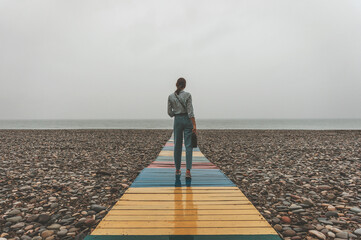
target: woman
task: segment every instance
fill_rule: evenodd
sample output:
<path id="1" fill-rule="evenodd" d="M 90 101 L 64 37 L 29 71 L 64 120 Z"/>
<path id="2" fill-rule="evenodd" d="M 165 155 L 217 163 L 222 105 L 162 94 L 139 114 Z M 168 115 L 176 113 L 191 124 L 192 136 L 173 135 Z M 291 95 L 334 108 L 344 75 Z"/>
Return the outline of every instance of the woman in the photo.
<path id="1" fill-rule="evenodd" d="M 186 150 L 186 178 L 191 178 L 192 158 L 193 149 L 191 140 L 192 138 L 192 132 L 196 133 L 196 124 L 194 115 L 193 110 L 191 93 L 184 91 L 186 85 L 186 80 L 183 78 L 179 78 L 176 84 L 177 90 L 173 93 L 169 95 L 168 100 L 168 115 L 171 117 L 175 116 L 173 128 L 174 134 L 174 158 L 176 171 L 176 175 L 181 175 L 181 156 L 182 152 L 183 132 L 184 134 L 184 143 Z"/>

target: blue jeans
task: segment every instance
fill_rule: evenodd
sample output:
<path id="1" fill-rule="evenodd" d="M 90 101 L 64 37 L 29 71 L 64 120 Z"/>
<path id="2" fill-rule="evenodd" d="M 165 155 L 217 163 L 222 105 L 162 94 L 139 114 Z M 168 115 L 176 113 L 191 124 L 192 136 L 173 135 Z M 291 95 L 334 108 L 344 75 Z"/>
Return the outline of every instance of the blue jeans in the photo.
<path id="1" fill-rule="evenodd" d="M 183 133 L 184 135 L 184 143 L 186 151 L 186 168 L 191 170 L 192 166 L 192 157 L 193 149 L 191 139 L 192 141 L 192 132 L 193 126 L 192 122 L 188 116 L 187 114 L 183 115 L 175 115 L 174 123 L 173 127 L 174 135 L 174 160 L 176 169 L 179 170 L 181 167 L 182 144 L 183 140 Z"/>

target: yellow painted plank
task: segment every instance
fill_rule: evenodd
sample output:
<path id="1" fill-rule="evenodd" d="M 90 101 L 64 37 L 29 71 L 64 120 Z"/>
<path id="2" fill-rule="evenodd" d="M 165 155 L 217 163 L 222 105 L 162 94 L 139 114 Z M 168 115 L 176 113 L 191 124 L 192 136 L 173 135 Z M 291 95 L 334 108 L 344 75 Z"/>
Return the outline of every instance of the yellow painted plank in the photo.
<path id="1" fill-rule="evenodd" d="M 238 210 L 240 209 L 232 210 L 202 210 L 204 209 L 196 210 L 119 210 L 115 209 L 110 211 L 107 215 L 111 216 L 118 215 L 140 215 L 144 216 L 151 215 L 200 215 L 215 215 L 222 214 L 220 215 L 234 214 L 253 215 L 257 215 L 259 214 L 258 210 L 254 208 L 255 209 L 247 210 Z"/>
<path id="2" fill-rule="evenodd" d="M 177 216 L 171 215 L 132 215 L 134 216 L 128 215 L 108 215 L 102 219 L 105 220 L 107 221 L 114 220 L 146 220 L 150 221 L 169 220 L 199 220 L 197 221 L 206 220 L 211 221 L 232 220 L 264 220 L 263 216 L 259 214 L 257 215 L 175 215 Z"/>
<path id="3" fill-rule="evenodd" d="M 157 205 L 153 206 L 145 205 L 134 206 L 124 205 L 117 205 L 112 208 L 115 209 L 127 209 L 131 210 L 131 209 L 135 210 L 146 209 L 153 210 L 151 209 L 168 210 L 174 209 L 177 210 L 183 210 L 187 209 L 188 210 L 209 209 L 225 210 L 230 209 L 241 209 L 239 210 L 246 209 L 254 209 L 253 205 L 249 204 L 239 205 L 198 205 L 188 204 L 186 205 L 171 206 L 169 205 Z"/>
<path id="4" fill-rule="evenodd" d="M 258 228 L 161 228 L 157 229 L 151 228 L 145 228 L 141 229 L 137 228 L 129 229 L 102 229 L 98 228 L 93 231 L 91 235 L 225 235 L 234 234 L 234 235 L 238 234 L 242 235 L 271 234 L 277 234 L 273 228 L 269 227 L 260 227 Z"/>
<path id="5" fill-rule="evenodd" d="M 174 201 L 161 201 L 163 202 L 157 201 L 144 201 L 140 200 L 138 201 L 134 201 L 124 200 L 120 199 L 115 205 L 132 206 L 137 206 L 142 205 L 153 206 L 157 205 L 182 206 L 191 204 L 194 205 L 242 205 L 249 204 L 247 205 L 252 205 L 248 200 L 234 201 L 194 201 L 190 202 Z"/>
<path id="6" fill-rule="evenodd" d="M 161 151 L 159 154 L 159 156 L 173 156 L 174 154 L 174 152 L 172 151 L 168 151 L 164 150 L 166 151 Z M 204 157 L 204 156 L 201 152 L 195 151 L 193 151 L 193 156 L 196 157 Z M 184 156 L 185 158 L 186 154 L 185 151 L 182 151 L 182 156 Z"/>
<path id="7" fill-rule="evenodd" d="M 148 194 L 150 195 L 144 194 L 124 194 L 122 197 L 123 200 L 146 200 L 150 201 L 161 200 L 184 201 L 204 200 L 208 200 L 212 201 L 217 200 L 226 200 L 224 201 L 231 200 L 233 201 L 238 200 L 246 200 L 247 198 L 243 196 L 239 195 L 229 195 L 207 194 L 201 194 L 197 195 L 195 194 L 190 196 L 178 194 L 180 195 L 176 196 L 178 195 L 166 194 Z"/>
<path id="8" fill-rule="evenodd" d="M 185 228 L 213 228 L 217 227 L 224 228 L 241 228 L 264 227 L 269 227 L 268 222 L 264 221 L 246 221 L 248 220 L 240 221 L 176 221 L 178 220 L 172 221 L 131 221 L 101 221 L 98 226 L 98 228 L 121 228 L 125 229 L 134 228 L 180 228 L 178 227 Z"/>

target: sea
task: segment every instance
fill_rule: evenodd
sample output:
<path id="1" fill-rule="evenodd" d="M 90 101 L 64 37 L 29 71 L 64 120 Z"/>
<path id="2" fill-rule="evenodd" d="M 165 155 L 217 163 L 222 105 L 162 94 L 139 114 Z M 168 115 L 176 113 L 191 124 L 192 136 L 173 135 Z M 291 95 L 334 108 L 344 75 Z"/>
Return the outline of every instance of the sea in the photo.
<path id="1" fill-rule="evenodd" d="M 361 130 L 361 119 L 197 119 L 197 128 L 200 129 L 288 129 L 311 130 Z M 172 129 L 173 123 L 173 119 L 106 119 L 101 120 L 79 119 L 75 120 L 65 119 L 60 119 L 58 120 L 0 120 L 0 129 Z"/>

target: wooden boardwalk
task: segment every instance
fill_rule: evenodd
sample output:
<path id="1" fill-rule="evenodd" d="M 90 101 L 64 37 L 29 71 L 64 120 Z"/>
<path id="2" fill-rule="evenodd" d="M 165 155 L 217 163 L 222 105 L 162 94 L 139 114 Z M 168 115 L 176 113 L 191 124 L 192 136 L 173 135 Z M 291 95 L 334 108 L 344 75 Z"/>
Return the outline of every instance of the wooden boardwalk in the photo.
<path id="1" fill-rule="evenodd" d="M 91 234 L 84 239 L 89 240 L 170 240 L 281 240 L 276 232 L 238 188 L 213 164 L 206 159 L 199 149 L 195 148 L 193 154 L 193 160 L 192 179 L 185 179 L 185 158 L 183 153 L 182 162 L 182 176 L 175 176 L 173 157 L 173 140 L 171 137 L 155 161 L 142 171 L 129 188 Z"/>

